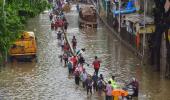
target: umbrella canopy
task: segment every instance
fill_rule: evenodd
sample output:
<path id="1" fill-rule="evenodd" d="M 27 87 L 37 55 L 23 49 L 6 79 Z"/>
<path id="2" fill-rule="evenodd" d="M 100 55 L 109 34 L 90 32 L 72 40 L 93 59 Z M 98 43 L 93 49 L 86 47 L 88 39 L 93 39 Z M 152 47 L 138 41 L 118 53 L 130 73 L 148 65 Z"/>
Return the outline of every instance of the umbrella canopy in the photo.
<path id="1" fill-rule="evenodd" d="M 124 90 L 120 89 L 115 89 L 112 91 L 112 95 L 115 96 L 127 96 L 128 94 L 128 92 Z"/>

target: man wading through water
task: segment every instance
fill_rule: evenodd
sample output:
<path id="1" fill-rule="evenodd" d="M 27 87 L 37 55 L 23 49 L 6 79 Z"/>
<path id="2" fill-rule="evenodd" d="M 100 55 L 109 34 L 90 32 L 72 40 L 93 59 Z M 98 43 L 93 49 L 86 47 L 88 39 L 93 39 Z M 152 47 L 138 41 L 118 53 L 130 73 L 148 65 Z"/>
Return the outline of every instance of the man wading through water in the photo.
<path id="1" fill-rule="evenodd" d="M 93 82 L 91 76 L 88 76 L 87 80 L 86 78 L 86 84 L 87 96 L 89 92 L 90 92 L 92 96 L 92 90 Z"/>
<path id="2" fill-rule="evenodd" d="M 99 60 L 98 59 L 96 55 L 95 58 L 95 59 L 92 64 L 94 68 L 96 75 L 98 75 L 98 73 L 100 66 L 101 61 Z"/>
<path id="3" fill-rule="evenodd" d="M 74 50 L 76 50 L 77 42 L 76 37 L 74 35 L 72 41 L 72 46 Z"/>
<path id="4" fill-rule="evenodd" d="M 80 73 L 78 67 L 77 67 L 74 72 L 75 80 L 75 84 L 78 85 L 79 85 L 80 77 Z"/>
<path id="5" fill-rule="evenodd" d="M 88 77 L 87 72 L 86 73 L 85 69 L 84 67 L 82 74 L 81 75 L 83 88 L 85 88 L 86 84 L 86 81 Z"/>

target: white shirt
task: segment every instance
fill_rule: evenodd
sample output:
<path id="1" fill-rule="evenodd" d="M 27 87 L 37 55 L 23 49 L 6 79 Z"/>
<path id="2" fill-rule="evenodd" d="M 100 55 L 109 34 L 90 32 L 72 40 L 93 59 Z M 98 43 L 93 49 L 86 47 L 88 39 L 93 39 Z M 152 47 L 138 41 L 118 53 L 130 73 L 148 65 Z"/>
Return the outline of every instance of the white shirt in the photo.
<path id="1" fill-rule="evenodd" d="M 62 39 L 61 41 L 61 45 L 64 45 L 65 39 Z"/>

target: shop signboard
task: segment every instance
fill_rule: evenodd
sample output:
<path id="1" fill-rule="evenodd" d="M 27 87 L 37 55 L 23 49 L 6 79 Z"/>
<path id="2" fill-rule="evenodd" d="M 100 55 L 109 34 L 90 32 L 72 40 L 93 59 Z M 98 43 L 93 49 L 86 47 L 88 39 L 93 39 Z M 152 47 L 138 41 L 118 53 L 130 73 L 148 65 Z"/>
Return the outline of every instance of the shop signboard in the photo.
<path id="1" fill-rule="evenodd" d="M 139 28 L 139 33 L 141 34 L 148 33 L 146 34 L 151 33 L 155 32 L 155 25 L 146 25 L 145 29 L 144 27 Z"/>

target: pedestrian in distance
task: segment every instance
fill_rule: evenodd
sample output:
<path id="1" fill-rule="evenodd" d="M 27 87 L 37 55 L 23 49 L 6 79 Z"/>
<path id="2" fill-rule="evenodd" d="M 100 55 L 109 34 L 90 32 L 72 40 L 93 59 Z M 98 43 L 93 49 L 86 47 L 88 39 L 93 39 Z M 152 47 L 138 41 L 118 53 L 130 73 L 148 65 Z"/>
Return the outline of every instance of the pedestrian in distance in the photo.
<path id="1" fill-rule="evenodd" d="M 79 12 L 80 9 L 79 4 L 80 3 L 77 3 L 76 8 L 77 8 L 77 12 Z"/>
<path id="2" fill-rule="evenodd" d="M 74 50 L 76 50 L 77 42 L 77 40 L 75 36 L 73 36 L 72 41 L 72 46 Z"/>
<path id="3" fill-rule="evenodd" d="M 49 18 L 51 22 L 53 18 L 53 16 L 52 11 L 51 13 L 50 11 Z"/>
<path id="4" fill-rule="evenodd" d="M 95 59 L 92 64 L 94 68 L 96 75 L 98 75 L 98 73 L 100 66 L 101 61 L 97 59 L 99 58 L 96 56 L 95 55 Z"/>

